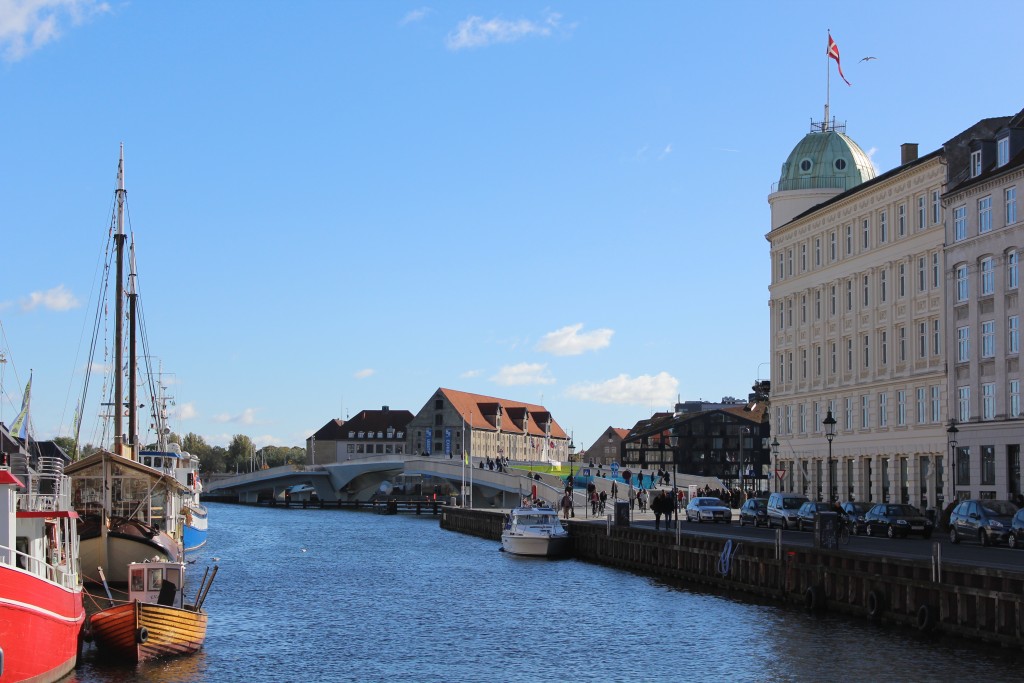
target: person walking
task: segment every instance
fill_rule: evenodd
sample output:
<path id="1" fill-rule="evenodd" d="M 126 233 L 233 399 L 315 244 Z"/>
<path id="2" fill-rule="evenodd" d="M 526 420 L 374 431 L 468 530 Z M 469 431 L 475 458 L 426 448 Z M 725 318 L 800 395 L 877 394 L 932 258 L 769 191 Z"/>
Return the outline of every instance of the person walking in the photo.
<path id="1" fill-rule="evenodd" d="M 628 496 L 630 509 L 632 512 L 635 508 L 636 498 L 636 491 L 630 486 L 628 492 Z"/>
<path id="2" fill-rule="evenodd" d="M 651 502 L 651 508 L 655 516 L 655 529 L 659 531 L 661 518 L 664 511 L 664 507 L 665 497 L 664 492 L 659 492 Z"/>
<path id="3" fill-rule="evenodd" d="M 563 496 L 561 503 L 563 514 L 564 519 L 569 519 L 572 508 L 572 502 L 571 490 L 567 490 Z"/>
<path id="4" fill-rule="evenodd" d="M 599 498 L 598 494 L 595 486 L 595 490 L 591 491 L 590 500 L 592 508 L 592 514 L 596 516 L 598 510 Z"/>
<path id="5" fill-rule="evenodd" d="M 640 512 L 646 512 L 648 499 L 648 495 L 646 490 L 641 488 L 638 497 L 638 503 Z"/>

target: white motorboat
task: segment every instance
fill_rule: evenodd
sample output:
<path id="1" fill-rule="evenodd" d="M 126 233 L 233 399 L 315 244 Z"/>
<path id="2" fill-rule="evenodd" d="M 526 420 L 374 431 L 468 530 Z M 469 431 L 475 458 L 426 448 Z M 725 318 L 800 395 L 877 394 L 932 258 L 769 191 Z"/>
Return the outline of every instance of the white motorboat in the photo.
<path id="1" fill-rule="evenodd" d="M 516 555 L 541 556 L 557 556 L 565 553 L 569 546 L 569 534 L 561 524 L 556 511 L 552 508 L 538 507 L 519 507 L 511 511 L 501 536 L 503 550 Z"/>

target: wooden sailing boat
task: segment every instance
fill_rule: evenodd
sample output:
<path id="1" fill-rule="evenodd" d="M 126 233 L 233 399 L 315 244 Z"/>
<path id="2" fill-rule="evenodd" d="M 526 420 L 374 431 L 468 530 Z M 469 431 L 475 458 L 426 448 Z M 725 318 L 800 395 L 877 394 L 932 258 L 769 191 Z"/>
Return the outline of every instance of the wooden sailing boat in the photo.
<path id="1" fill-rule="evenodd" d="M 185 604 L 184 597 L 185 564 L 178 562 L 150 562 L 129 564 L 129 602 L 94 613 L 90 618 L 90 632 L 102 656 L 132 663 L 136 663 L 163 657 L 195 653 L 204 643 L 208 617 L 201 607 L 218 570 L 216 566 L 207 583 L 205 574 L 197 592 L 195 604 Z"/>
<path id="2" fill-rule="evenodd" d="M 115 222 L 111 230 L 116 248 L 115 329 L 113 385 L 113 446 L 111 451 L 101 450 L 65 469 L 72 480 L 73 504 L 84 522 L 79 526 L 82 574 L 87 582 L 99 583 L 101 568 L 112 583 L 126 583 L 128 579 L 128 563 L 152 560 L 176 562 L 181 558 L 182 524 L 181 495 L 186 488 L 171 475 L 139 462 L 138 407 L 136 372 L 136 339 L 137 301 L 135 261 L 131 258 L 128 289 L 125 285 L 124 269 L 126 236 L 124 228 L 125 191 L 123 149 L 122 145 L 118 168 Z M 128 360 L 124 359 L 124 323 L 128 318 Z M 128 370 L 127 401 L 124 395 L 123 368 Z M 128 433 L 124 433 L 122 428 L 125 406 L 128 414 Z M 128 303 L 127 317 L 124 308 L 125 299 Z"/>

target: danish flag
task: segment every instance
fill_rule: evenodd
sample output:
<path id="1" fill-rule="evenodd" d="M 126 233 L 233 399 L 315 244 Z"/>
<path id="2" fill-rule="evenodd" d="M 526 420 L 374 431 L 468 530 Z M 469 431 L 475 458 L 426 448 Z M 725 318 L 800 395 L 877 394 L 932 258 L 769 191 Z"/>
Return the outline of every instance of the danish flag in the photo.
<path id="1" fill-rule="evenodd" d="M 841 67 L 839 50 L 837 45 L 829 33 L 828 40 L 827 55 L 836 61 L 839 74 L 849 87 L 852 84 L 844 77 Z"/>

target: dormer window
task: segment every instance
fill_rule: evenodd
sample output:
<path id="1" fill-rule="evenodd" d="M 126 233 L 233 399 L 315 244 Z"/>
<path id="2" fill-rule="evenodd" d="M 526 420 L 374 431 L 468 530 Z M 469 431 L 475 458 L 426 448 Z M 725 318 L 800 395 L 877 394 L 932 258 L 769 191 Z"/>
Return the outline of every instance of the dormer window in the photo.
<path id="1" fill-rule="evenodd" d="M 814 165 L 810 159 L 803 159 L 800 163 L 800 171 L 803 173 L 809 173 Z"/>
<path id="2" fill-rule="evenodd" d="M 845 159 L 839 158 L 834 161 L 834 166 L 837 171 L 841 171 L 845 170 L 847 164 L 846 163 Z"/>
<path id="3" fill-rule="evenodd" d="M 355 438 L 355 431 L 349 431 L 348 434 L 348 438 L 350 439 Z"/>
<path id="4" fill-rule="evenodd" d="M 365 432 L 361 431 L 359 432 L 358 433 L 358 438 L 362 439 L 363 438 L 365 437 Z"/>
<path id="5" fill-rule="evenodd" d="M 997 141 L 997 166 L 1001 167 L 1008 163 L 1009 159 L 1009 136 L 1005 136 Z"/>
<path id="6" fill-rule="evenodd" d="M 978 177 L 981 173 L 982 167 L 982 152 L 979 150 L 971 153 L 970 162 L 971 178 Z"/>

